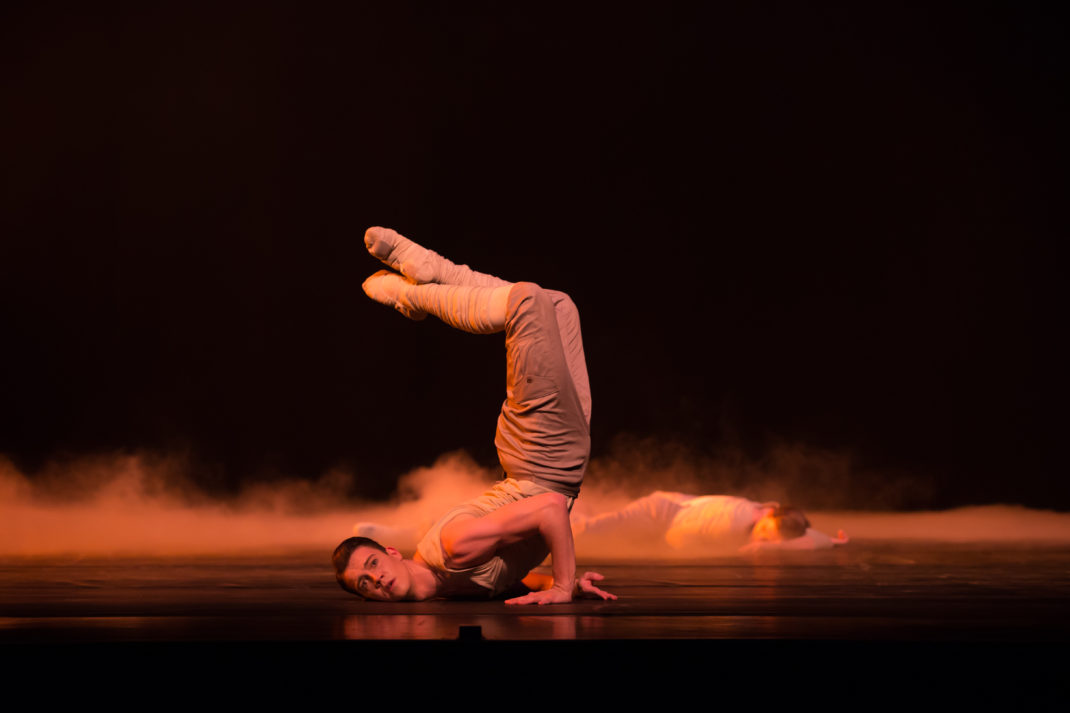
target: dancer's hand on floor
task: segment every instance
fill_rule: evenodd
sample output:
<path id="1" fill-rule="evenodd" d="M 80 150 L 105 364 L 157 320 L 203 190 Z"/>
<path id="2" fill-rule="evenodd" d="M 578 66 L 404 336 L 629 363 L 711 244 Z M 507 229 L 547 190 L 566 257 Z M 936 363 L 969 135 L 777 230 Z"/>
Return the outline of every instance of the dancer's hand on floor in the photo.
<path id="1" fill-rule="evenodd" d="M 521 605 L 536 604 L 541 605 L 559 603 L 567 603 L 573 600 L 571 590 L 559 588 L 555 586 L 543 591 L 532 592 L 526 595 L 506 600 L 504 604 L 511 605 Z"/>
<path id="2" fill-rule="evenodd" d="M 601 589 L 594 585 L 592 581 L 600 581 L 604 580 L 604 576 L 597 572 L 587 571 L 576 581 L 576 593 L 578 597 L 595 598 L 600 598 L 604 600 L 617 600 L 617 596 Z"/>

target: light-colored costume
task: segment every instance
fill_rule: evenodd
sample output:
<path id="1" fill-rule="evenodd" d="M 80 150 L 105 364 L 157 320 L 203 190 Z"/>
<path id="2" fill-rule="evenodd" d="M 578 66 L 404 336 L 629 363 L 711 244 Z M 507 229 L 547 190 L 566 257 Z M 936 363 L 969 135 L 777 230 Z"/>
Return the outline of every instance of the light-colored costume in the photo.
<path id="1" fill-rule="evenodd" d="M 508 476 L 533 480 L 549 489 L 573 498 L 578 495 L 589 458 L 591 399 L 578 313 L 570 298 L 562 292 L 545 290 L 532 283 L 517 283 L 509 292 L 506 324 L 507 394 L 499 417 L 495 442 L 502 467 Z"/>
<path id="2" fill-rule="evenodd" d="M 435 574 L 439 581 L 438 595 L 446 597 L 483 596 L 493 597 L 503 593 L 519 582 L 549 555 L 549 549 L 541 538 L 533 537 L 499 549 L 490 560 L 474 567 L 465 569 L 450 569 L 446 564 L 441 542 L 441 530 L 446 524 L 459 515 L 483 516 L 520 499 L 550 491 L 531 480 L 506 479 L 496 484 L 481 496 L 454 507 L 435 523 L 418 544 L 417 551 L 424 562 Z"/>
<path id="3" fill-rule="evenodd" d="M 440 596 L 498 595 L 514 586 L 550 554 L 547 546 L 540 536 L 500 549 L 491 560 L 470 569 L 454 570 L 446 567 L 440 534 L 444 525 L 462 513 L 480 517 L 517 500 L 550 491 L 567 495 L 570 507 L 580 489 L 589 458 L 591 398 L 583 350 L 578 311 L 565 293 L 544 289 L 532 283 L 517 283 L 509 291 L 506 320 L 507 394 L 498 421 L 495 443 L 506 477 L 484 495 L 453 508 L 437 521 L 421 540 L 416 550 L 440 581 Z"/>
<path id="4" fill-rule="evenodd" d="M 573 518 L 573 528 L 576 535 L 605 537 L 642 538 L 655 541 L 662 538 L 672 549 L 683 550 L 736 548 L 747 544 L 754 526 L 766 508 L 776 507 L 778 503 L 762 503 L 735 496 L 717 495 L 696 496 L 677 492 L 658 491 L 633 502 L 621 509 L 585 519 Z M 806 533 L 793 544 L 793 548 L 822 549 L 834 546 L 831 538 L 810 527 Z"/>
<path id="5" fill-rule="evenodd" d="M 698 496 L 675 492 L 658 491 L 632 502 L 622 509 L 584 520 L 574 520 L 574 531 L 588 535 L 623 535 L 662 538 L 675 549 L 711 542 L 741 545 L 746 542 L 755 523 L 768 505 L 733 496 L 712 495 Z"/>

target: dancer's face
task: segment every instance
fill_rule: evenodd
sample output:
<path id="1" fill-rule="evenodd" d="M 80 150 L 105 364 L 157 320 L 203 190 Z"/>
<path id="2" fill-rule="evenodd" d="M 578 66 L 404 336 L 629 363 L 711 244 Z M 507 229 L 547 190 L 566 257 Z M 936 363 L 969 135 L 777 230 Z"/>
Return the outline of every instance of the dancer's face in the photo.
<path id="1" fill-rule="evenodd" d="M 396 601 L 404 599 L 408 595 L 412 585 L 411 575 L 399 551 L 388 546 L 385 553 L 373 547 L 363 546 L 354 550 L 344 573 L 345 580 L 365 599 L 384 601 Z"/>

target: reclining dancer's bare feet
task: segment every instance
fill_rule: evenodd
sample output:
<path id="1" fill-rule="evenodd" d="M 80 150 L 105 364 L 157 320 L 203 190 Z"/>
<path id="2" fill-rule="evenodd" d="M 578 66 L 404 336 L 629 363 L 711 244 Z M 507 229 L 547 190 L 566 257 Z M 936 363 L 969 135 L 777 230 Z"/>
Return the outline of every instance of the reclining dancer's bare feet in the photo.
<path id="1" fill-rule="evenodd" d="M 512 284 L 499 278 L 472 270 L 466 265 L 458 265 L 436 253 L 408 239 L 392 229 L 377 226 L 367 229 L 365 235 L 365 244 L 370 254 L 417 283 L 433 283 L 485 287 L 498 287 Z"/>
<path id="2" fill-rule="evenodd" d="M 362 287 L 367 296 L 380 303 L 393 307 L 410 319 L 417 321 L 425 319 L 427 314 L 412 305 L 405 297 L 404 293 L 406 289 L 417 284 L 415 281 L 396 273 L 385 270 L 380 270 L 365 280 Z"/>

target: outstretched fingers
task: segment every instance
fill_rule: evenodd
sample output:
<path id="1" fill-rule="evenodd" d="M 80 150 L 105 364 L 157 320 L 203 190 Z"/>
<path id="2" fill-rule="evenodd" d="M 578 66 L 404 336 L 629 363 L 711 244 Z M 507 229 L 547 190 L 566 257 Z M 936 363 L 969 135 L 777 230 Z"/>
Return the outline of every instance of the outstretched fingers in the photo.
<path id="1" fill-rule="evenodd" d="M 593 584 L 593 581 L 600 581 L 604 580 L 604 576 L 599 573 L 588 571 L 583 574 L 577 581 L 578 588 L 581 595 L 592 598 L 599 597 L 604 600 L 615 600 L 619 597 L 613 594 L 601 589 Z"/>

